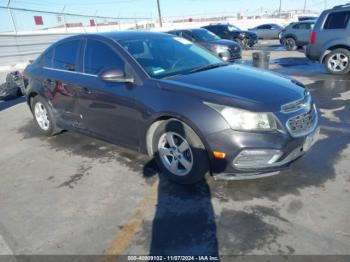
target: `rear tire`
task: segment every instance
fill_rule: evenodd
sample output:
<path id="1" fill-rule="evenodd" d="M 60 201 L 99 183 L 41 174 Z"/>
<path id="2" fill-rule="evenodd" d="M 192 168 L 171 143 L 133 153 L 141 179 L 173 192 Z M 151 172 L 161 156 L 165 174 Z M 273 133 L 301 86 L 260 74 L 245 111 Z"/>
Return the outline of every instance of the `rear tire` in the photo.
<path id="1" fill-rule="evenodd" d="M 41 134 L 45 135 L 46 136 L 52 136 L 62 131 L 58 128 L 54 120 L 53 113 L 51 107 L 46 100 L 42 97 L 38 95 L 37 95 L 30 100 L 31 104 L 31 107 L 34 119 L 37 126 Z"/>
<path id="2" fill-rule="evenodd" d="M 172 181 L 182 184 L 193 184 L 202 180 L 209 171 L 209 161 L 207 152 L 201 140 L 195 132 L 186 124 L 175 119 L 171 119 L 161 123 L 155 131 L 154 133 L 152 146 L 156 161 L 164 176 Z"/>
<path id="3" fill-rule="evenodd" d="M 284 48 L 285 46 L 286 50 L 291 51 L 296 50 L 297 46 L 296 44 L 296 40 L 294 38 L 290 37 L 289 37 L 285 39 L 284 42 Z"/>
<path id="4" fill-rule="evenodd" d="M 324 63 L 326 69 L 329 73 L 337 75 L 343 75 L 349 73 L 350 69 L 350 53 L 347 49 L 339 48 L 330 52 L 326 57 Z"/>

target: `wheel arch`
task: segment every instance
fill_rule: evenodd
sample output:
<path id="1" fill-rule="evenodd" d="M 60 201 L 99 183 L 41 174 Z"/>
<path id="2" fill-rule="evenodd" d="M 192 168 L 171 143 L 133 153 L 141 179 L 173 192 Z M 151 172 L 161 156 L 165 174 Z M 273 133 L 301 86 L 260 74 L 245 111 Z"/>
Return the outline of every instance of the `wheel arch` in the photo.
<path id="1" fill-rule="evenodd" d="M 27 100 L 28 106 L 31 108 L 29 109 L 33 109 L 31 107 L 31 102 L 34 97 L 38 95 L 39 95 L 36 91 L 32 91 L 28 94 L 28 98 Z"/>
<path id="2" fill-rule="evenodd" d="M 152 158 L 154 154 L 152 146 L 154 133 L 159 125 L 163 122 L 172 119 L 179 121 L 185 124 L 191 128 L 198 136 L 202 142 L 207 152 L 209 163 L 211 163 L 213 158 L 211 154 L 210 155 L 211 149 L 210 147 L 204 138 L 203 134 L 200 131 L 192 121 L 185 117 L 180 115 L 176 115 L 169 113 L 165 113 L 160 115 L 151 120 L 146 129 L 145 136 L 144 134 L 145 142 L 145 152 Z"/>
<path id="3" fill-rule="evenodd" d="M 295 35 L 291 34 L 286 34 L 288 35 L 283 36 L 284 39 L 291 38 L 295 40 L 297 43 L 297 37 Z"/>
<path id="4" fill-rule="evenodd" d="M 346 45 L 340 44 L 338 45 L 334 45 L 328 48 L 324 51 L 322 56 L 320 60 L 320 63 L 324 64 L 327 55 L 331 52 L 336 49 L 345 49 L 349 51 L 350 53 L 350 47 Z"/>

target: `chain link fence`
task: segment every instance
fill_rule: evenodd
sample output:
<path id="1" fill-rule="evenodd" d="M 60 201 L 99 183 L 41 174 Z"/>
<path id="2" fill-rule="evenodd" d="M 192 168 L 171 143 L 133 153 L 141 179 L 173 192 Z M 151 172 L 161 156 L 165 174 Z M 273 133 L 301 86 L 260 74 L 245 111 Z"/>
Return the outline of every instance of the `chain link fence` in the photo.
<path id="1" fill-rule="evenodd" d="M 27 9 L 0 7 L 0 66 L 9 66 L 20 63 L 26 63 L 30 60 L 35 58 L 52 43 L 69 35 L 84 33 L 102 32 L 124 30 L 149 30 L 155 27 L 155 23 L 149 18 L 142 17 L 135 18 L 95 16 L 72 14 L 68 13 L 50 12 L 31 10 Z"/>
<path id="2" fill-rule="evenodd" d="M 6 7 L 0 7 L 0 34 L 11 34 L 52 33 L 76 33 L 93 32 L 119 30 L 134 29 L 149 29 L 155 27 L 155 24 L 150 17 L 114 17 L 82 15 L 76 14 L 53 12 L 39 11 L 27 9 Z"/>

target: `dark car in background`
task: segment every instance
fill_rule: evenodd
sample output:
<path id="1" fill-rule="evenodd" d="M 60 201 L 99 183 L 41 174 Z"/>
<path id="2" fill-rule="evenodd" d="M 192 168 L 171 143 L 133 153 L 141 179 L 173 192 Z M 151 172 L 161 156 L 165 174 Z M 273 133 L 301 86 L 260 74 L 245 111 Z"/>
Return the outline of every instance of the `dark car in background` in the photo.
<path id="1" fill-rule="evenodd" d="M 316 23 L 310 38 L 310 43 L 306 49 L 306 55 L 309 59 L 323 63 L 327 71 L 332 74 L 346 74 L 350 72 L 350 4 L 344 4 L 346 5 L 335 6 L 334 8 L 323 11 Z"/>
<path id="2" fill-rule="evenodd" d="M 210 52 L 182 38 L 167 34 L 135 31 L 77 35 L 61 40 L 49 47 L 42 55 L 26 68 L 25 73 L 29 81 L 25 94 L 30 108 L 38 128 L 42 133 L 49 136 L 59 132 L 63 129 L 70 130 L 96 137 L 154 156 L 163 175 L 179 183 L 193 183 L 199 181 L 209 172 L 213 174 L 224 174 L 233 179 L 248 179 L 270 175 L 288 166 L 310 149 L 317 136 L 318 117 L 316 107 L 307 89 L 296 81 L 250 67 L 228 64 Z"/>
<path id="3" fill-rule="evenodd" d="M 315 21 L 311 20 L 306 20 L 308 21 L 296 22 L 292 23 L 282 30 L 280 36 L 280 43 L 284 45 L 287 50 L 294 50 L 298 48 L 300 48 L 310 43 L 310 38 L 312 30 L 315 24 Z"/>
<path id="4" fill-rule="evenodd" d="M 229 24 L 212 24 L 210 25 L 202 27 L 212 32 L 217 35 L 221 38 L 235 41 L 241 44 L 242 48 L 244 48 L 244 49 L 253 47 L 258 41 L 258 37 L 255 33 L 247 31 L 244 31 L 233 25 Z"/>
<path id="5" fill-rule="evenodd" d="M 233 61 L 236 59 L 240 59 L 242 54 L 242 50 L 240 46 L 237 42 L 230 40 L 222 39 L 216 35 L 209 31 L 203 28 L 196 29 L 189 29 L 173 30 L 168 32 L 168 33 L 182 37 L 202 46 L 216 54 L 220 57 L 225 61 Z"/>
<path id="6" fill-rule="evenodd" d="M 262 24 L 264 25 L 260 25 L 254 28 L 249 29 L 249 31 L 254 33 L 257 34 L 257 35 L 259 39 L 278 39 L 279 37 L 280 32 L 284 29 L 283 28 L 281 25 L 275 24 Z"/>

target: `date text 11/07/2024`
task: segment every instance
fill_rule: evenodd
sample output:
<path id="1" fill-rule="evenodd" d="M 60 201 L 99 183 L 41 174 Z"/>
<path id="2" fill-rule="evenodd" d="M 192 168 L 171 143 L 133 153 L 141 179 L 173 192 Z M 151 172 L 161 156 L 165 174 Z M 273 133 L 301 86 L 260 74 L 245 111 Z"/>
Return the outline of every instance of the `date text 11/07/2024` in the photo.
<path id="1" fill-rule="evenodd" d="M 201 256 L 129 256 L 127 257 L 128 261 L 219 261 L 219 257 L 217 256 L 208 256 L 205 255 Z"/>

